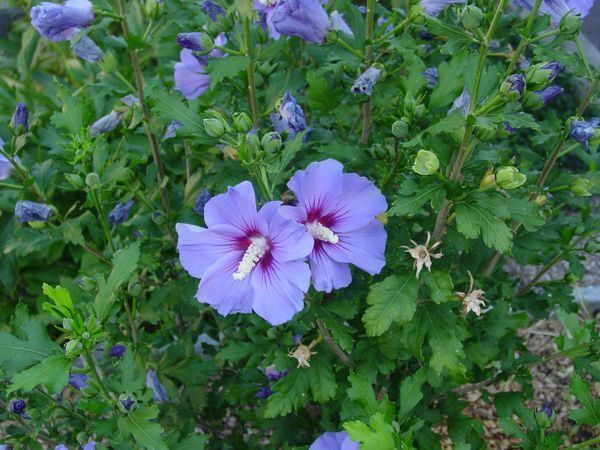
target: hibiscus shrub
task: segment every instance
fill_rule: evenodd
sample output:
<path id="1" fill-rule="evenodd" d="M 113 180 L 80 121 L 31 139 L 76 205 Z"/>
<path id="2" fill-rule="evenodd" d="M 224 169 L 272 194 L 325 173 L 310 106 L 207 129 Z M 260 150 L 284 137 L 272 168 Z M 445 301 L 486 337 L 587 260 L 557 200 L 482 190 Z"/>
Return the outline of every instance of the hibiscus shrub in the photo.
<path id="1" fill-rule="evenodd" d="M 572 287 L 585 273 L 584 256 L 600 249 L 596 238 L 600 221 L 589 200 L 598 190 L 598 74 L 587 62 L 577 35 L 592 0 L 551 0 L 487 1 L 433 0 L 354 3 L 347 0 L 203 0 L 73 0 L 33 5 L 12 0 L 0 4 L 0 245 L 1 327 L 0 338 L 2 448 L 293 449 L 332 450 L 441 449 L 487 449 L 486 423 L 468 408 L 468 392 L 482 390 L 481 402 L 495 412 L 500 428 L 522 449 L 556 449 L 568 440 L 588 449 L 598 442 L 600 405 L 590 384 L 600 381 L 598 330 L 573 299 Z M 570 425 L 557 427 L 551 398 L 537 398 L 530 384 L 532 367 L 558 357 L 571 357 L 575 369 L 556 397 L 575 396 L 582 406 L 566 413 Z M 552 313 L 563 323 L 555 354 L 533 355 L 517 332 Z M 505 270 L 507 260 L 539 266 L 535 277 L 523 281 Z M 569 262 L 565 279 L 541 282 L 542 275 L 560 261 Z M 521 387 L 508 392 L 484 387 L 509 379 Z"/>

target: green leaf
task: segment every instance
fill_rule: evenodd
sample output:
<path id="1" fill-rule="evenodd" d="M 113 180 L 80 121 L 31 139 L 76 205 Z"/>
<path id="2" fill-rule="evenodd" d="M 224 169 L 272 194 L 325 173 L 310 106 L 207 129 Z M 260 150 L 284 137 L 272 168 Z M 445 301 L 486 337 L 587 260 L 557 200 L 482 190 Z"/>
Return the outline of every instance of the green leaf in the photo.
<path id="1" fill-rule="evenodd" d="M 328 309 L 329 306 L 326 301 L 323 305 L 315 304 L 311 305 L 311 308 L 314 312 L 316 317 L 320 318 L 325 324 L 331 333 L 332 336 L 336 342 L 343 350 L 348 351 L 352 350 L 353 341 L 350 333 L 354 332 L 354 327 L 344 323 L 345 321 Z"/>
<path id="2" fill-rule="evenodd" d="M 370 420 L 370 426 L 360 421 L 344 422 L 344 427 L 351 439 L 361 444 L 360 447 L 361 450 L 391 450 L 396 448 L 394 436 L 395 434 L 392 424 L 387 422 L 382 413 L 375 413 Z"/>
<path id="3" fill-rule="evenodd" d="M 424 368 L 420 368 L 416 373 L 402 381 L 400 388 L 400 409 L 399 414 L 401 418 L 407 418 L 411 410 L 420 402 L 423 397 L 421 390 L 423 384 L 427 377 L 427 372 Z"/>
<path id="4" fill-rule="evenodd" d="M 212 142 L 212 138 L 208 137 L 205 132 L 201 116 L 190 106 L 184 103 L 179 96 L 174 95 L 163 89 L 153 89 L 151 94 L 155 104 L 153 110 L 165 119 L 169 121 L 176 120 L 183 125 L 177 132 L 180 136 L 193 135 L 198 139 L 198 143 L 208 143 Z"/>
<path id="5" fill-rule="evenodd" d="M 17 374 L 13 377 L 12 382 L 8 389 L 8 393 L 21 389 L 28 391 L 39 385 L 44 385 L 50 393 L 58 393 L 65 387 L 69 379 L 69 373 L 72 365 L 71 361 L 61 354 L 57 354 L 48 357 L 38 364 Z"/>
<path id="6" fill-rule="evenodd" d="M 167 450 L 168 448 L 163 437 L 163 428 L 156 420 L 159 413 L 158 405 L 150 405 L 152 406 L 137 409 L 125 416 L 118 418 L 118 424 L 120 429 L 131 434 L 134 438 L 138 446 L 152 450 Z"/>
<path id="7" fill-rule="evenodd" d="M 457 112 L 455 112 L 445 117 L 438 122 L 431 126 L 426 129 L 425 132 L 431 135 L 436 135 L 443 132 L 451 133 L 459 129 L 465 125 L 465 119 L 462 115 Z"/>
<path id="8" fill-rule="evenodd" d="M 292 371 L 273 385 L 272 389 L 274 393 L 268 398 L 268 402 L 264 413 L 266 418 L 274 418 L 280 416 L 284 416 L 295 410 L 306 405 L 308 401 L 309 377 L 306 372 L 307 369 L 301 368 L 297 368 Z"/>
<path id="9" fill-rule="evenodd" d="M 506 253 L 511 249 L 512 243 L 512 231 L 504 222 L 494 216 L 488 211 L 477 205 L 461 203 L 456 206 L 456 222 L 458 231 L 466 237 L 470 239 L 475 239 L 481 234 L 485 243 L 488 247 L 492 247 L 502 253 Z"/>
<path id="10" fill-rule="evenodd" d="M 222 58 L 210 58 L 208 65 L 208 72 L 210 76 L 211 84 L 212 89 L 225 79 L 230 79 L 238 75 L 241 71 L 246 69 L 251 60 L 248 57 L 243 55 L 238 55 L 234 56 L 230 56 Z"/>
<path id="11" fill-rule="evenodd" d="M 524 112 L 515 112 L 513 113 L 506 113 L 501 115 L 501 120 L 502 122 L 506 121 L 511 126 L 515 128 L 529 128 L 540 132 L 540 126 L 539 124 L 532 115 Z"/>
<path id="12" fill-rule="evenodd" d="M 535 202 L 531 201 L 526 197 L 521 198 L 512 198 L 508 204 L 511 217 L 516 221 L 522 224 L 527 231 L 534 231 L 544 225 L 545 220 L 540 213 L 539 207 Z"/>
<path id="13" fill-rule="evenodd" d="M 333 365 L 329 359 L 324 356 L 323 352 L 319 352 L 310 358 L 310 368 L 304 369 L 309 377 L 309 384 L 313 399 L 320 403 L 324 403 L 334 397 L 337 386 L 333 369 Z"/>
<path id="14" fill-rule="evenodd" d="M 66 318 L 73 318 L 73 305 L 71 297 L 67 290 L 59 285 L 53 288 L 45 282 L 42 287 L 42 290 L 45 295 L 53 301 L 53 304 L 45 301 L 42 306 L 44 310 L 49 312 L 59 319 Z"/>
<path id="15" fill-rule="evenodd" d="M 107 280 L 101 279 L 98 284 L 99 290 L 94 302 L 94 308 L 98 321 L 103 322 L 109 314 L 110 310 L 116 299 L 116 293 L 120 286 L 127 281 L 136 269 L 140 258 L 140 246 L 139 242 L 135 242 L 124 249 L 116 252 L 112 259 L 113 268 Z"/>
<path id="16" fill-rule="evenodd" d="M 63 128 L 69 131 L 73 135 L 79 135 L 83 127 L 83 120 L 82 99 L 74 96 L 72 92 L 67 90 L 67 88 L 60 86 L 58 90 L 58 97 L 62 103 L 62 112 L 54 112 L 51 118 L 51 121 L 54 126 L 58 128 Z"/>
<path id="17" fill-rule="evenodd" d="M 304 141 L 305 132 L 299 132 L 292 140 L 285 143 L 279 162 L 279 163 L 275 169 L 272 183 L 273 187 L 277 187 L 279 184 L 279 180 L 285 170 L 296 155 L 301 149 Z"/>
<path id="18" fill-rule="evenodd" d="M 224 347 L 216 354 L 215 358 L 220 361 L 226 361 L 237 362 L 250 356 L 255 352 L 255 348 L 253 344 L 249 342 L 235 341 L 235 340 L 228 343 L 228 345 Z"/>
<path id="19" fill-rule="evenodd" d="M 186 437 L 182 441 L 177 444 L 177 450 L 203 450 L 209 441 L 208 436 L 204 435 L 198 435 L 194 434 L 196 435 L 191 435 Z"/>
<path id="20" fill-rule="evenodd" d="M 571 411 L 568 416 L 580 425 L 585 425 L 596 426 L 600 425 L 600 399 L 594 399 L 586 382 L 578 375 L 574 374 L 570 382 L 570 387 L 573 394 L 584 407 L 584 408 Z"/>
<path id="21" fill-rule="evenodd" d="M 425 284 L 429 287 L 432 300 L 438 304 L 446 302 L 454 298 L 453 290 L 454 286 L 449 273 L 435 270 L 434 271 L 425 273 Z"/>
<path id="22" fill-rule="evenodd" d="M 418 185 L 414 180 L 408 180 L 403 183 L 398 192 L 400 196 L 393 202 L 393 206 L 389 210 L 387 214 L 391 216 L 396 215 L 400 216 L 407 215 L 414 215 L 422 211 L 423 206 L 428 202 L 437 202 L 446 194 L 442 188 L 441 184 L 434 184 Z"/>
<path id="23" fill-rule="evenodd" d="M 318 110 L 324 112 L 328 112 L 334 110 L 339 104 L 343 96 L 344 92 L 340 87 L 340 83 L 336 83 L 337 80 L 332 80 L 319 75 L 316 72 L 312 71 L 307 73 L 306 80 L 307 78 L 308 86 L 306 93 L 306 97 L 308 105 L 311 110 Z"/>
<path id="24" fill-rule="evenodd" d="M 465 52 L 460 52 L 453 56 L 450 62 L 444 62 L 439 65 L 438 70 L 438 82 L 432 92 L 429 103 L 429 108 L 432 109 L 446 107 L 451 104 L 464 88 L 464 79 L 463 74 L 465 70 L 467 57 Z"/>
<path id="25" fill-rule="evenodd" d="M 363 320 L 368 336 L 377 336 L 381 335 L 387 331 L 393 322 L 399 324 L 403 324 L 408 322 L 412 319 L 416 309 L 416 303 L 419 290 L 419 282 L 410 272 L 400 276 L 394 275 L 388 277 L 380 283 L 373 284 L 370 289 L 367 298 L 367 302 L 370 306 L 363 316 Z"/>
<path id="26" fill-rule="evenodd" d="M 362 405 L 367 415 L 371 415 L 379 411 L 379 406 L 371 383 L 363 376 L 357 373 L 351 373 L 348 378 L 351 386 L 346 392 L 347 396 L 352 400 L 357 402 Z"/>
<path id="27" fill-rule="evenodd" d="M 458 338 L 456 331 L 456 326 L 453 320 L 455 317 L 447 308 L 433 307 L 423 308 L 427 322 L 429 342 L 432 352 L 430 363 L 431 367 L 440 375 L 446 369 L 453 374 L 464 374 L 466 370 L 460 359 L 465 358 L 462 343 Z"/>
<path id="28" fill-rule="evenodd" d="M 52 341 L 48 337 L 45 326 L 39 321 L 32 319 L 25 324 L 22 329 L 23 333 L 27 336 L 27 340 L 23 340 L 5 332 L 0 332 L 0 366 L 8 372 L 15 372 L 32 365 L 49 357 L 58 350 L 58 346 Z"/>

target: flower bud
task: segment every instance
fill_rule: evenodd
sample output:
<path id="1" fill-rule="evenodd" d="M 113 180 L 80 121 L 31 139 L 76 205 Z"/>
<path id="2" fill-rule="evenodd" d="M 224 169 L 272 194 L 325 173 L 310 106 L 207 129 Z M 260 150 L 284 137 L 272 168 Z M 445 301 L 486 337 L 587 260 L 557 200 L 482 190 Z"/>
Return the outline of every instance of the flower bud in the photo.
<path id="1" fill-rule="evenodd" d="M 480 8 L 474 5 L 466 5 L 461 11 L 459 15 L 460 22 L 464 28 L 470 31 L 474 30 L 480 26 L 484 16 Z"/>
<path id="2" fill-rule="evenodd" d="M 561 94 L 564 90 L 561 86 L 551 86 L 544 89 L 537 91 L 529 92 L 524 96 L 523 101 L 523 105 L 528 108 L 534 110 L 539 109 L 549 104 Z"/>
<path id="3" fill-rule="evenodd" d="M 127 291 L 130 296 L 139 296 L 142 292 L 142 288 L 139 282 L 135 281 L 133 281 L 128 284 Z"/>
<path id="4" fill-rule="evenodd" d="M 64 329 L 68 331 L 72 331 L 73 329 L 73 319 L 69 318 L 63 318 L 62 327 Z"/>
<path id="5" fill-rule="evenodd" d="M 594 141 L 600 138 L 600 118 L 593 118 L 588 121 L 578 120 L 571 121 L 569 135 L 576 141 L 582 143 L 587 150 L 589 147 L 590 140 Z"/>
<path id="6" fill-rule="evenodd" d="M 253 125 L 251 118 L 244 112 L 243 112 L 233 114 L 233 123 L 236 130 L 243 133 L 247 133 L 252 129 Z"/>
<path id="7" fill-rule="evenodd" d="M 406 121 L 402 120 L 396 120 L 392 125 L 391 131 L 394 136 L 395 137 L 399 139 L 408 136 L 409 132 L 409 125 Z"/>
<path id="8" fill-rule="evenodd" d="M 555 415 L 550 402 L 545 402 L 541 408 L 535 411 L 534 415 L 537 423 L 539 427 L 544 428 L 551 427 L 555 420 Z"/>
<path id="9" fill-rule="evenodd" d="M 11 412 L 15 414 L 20 415 L 24 413 L 26 409 L 26 403 L 23 399 L 17 398 L 16 399 L 12 399 L 10 402 L 10 408 Z"/>
<path id="10" fill-rule="evenodd" d="M 77 358 L 80 354 L 83 348 L 83 346 L 79 339 L 72 339 L 67 342 L 65 346 L 65 353 L 68 359 L 73 359 Z"/>
<path id="11" fill-rule="evenodd" d="M 559 28 L 562 33 L 568 35 L 577 35 L 581 29 L 583 21 L 582 17 L 580 15 L 576 15 L 569 13 L 562 17 Z"/>
<path id="12" fill-rule="evenodd" d="M 110 347 L 108 351 L 108 356 L 114 358 L 122 358 L 124 355 L 126 351 L 126 346 L 119 344 Z"/>
<path id="13" fill-rule="evenodd" d="M 582 178 L 577 178 L 572 181 L 569 186 L 570 191 L 574 194 L 578 196 L 587 197 L 592 195 L 589 191 L 593 186 L 593 182 L 588 178 L 580 177 Z"/>
<path id="14" fill-rule="evenodd" d="M 525 183 L 526 179 L 525 175 L 519 172 L 517 168 L 513 166 L 506 166 L 497 171 L 496 178 L 496 182 L 501 188 L 509 190 L 517 188 Z"/>
<path id="15" fill-rule="evenodd" d="M 204 127 L 206 132 L 209 136 L 217 138 L 223 136 L 226 132 L 226 128 L 224 123 L 222 119 L 211 117 L 213 118 L 207 118 L 203 120 Z"/>
<path id="16" fill-rule="evenodd" d="M 270 132 L 265 134 L 261 140 L 261 145 L 264 150 L 268 153 L 272 154 L 278 152 L 282 146 L 282 142 L 281 137 L 278 133 L 274 132 Z"/>
<path id="17" fill-rule="evenodd" d="M 427 150 L 419 150 L 415 159 L 412 169 L 416 173 L 424 176 L 431 175 L 437 172 L 439 168 L 439 160 L 435 153 Z"/>
<path id="18" fill-rule="evenodd" d="M 495 186 L 496 184 L 496 178 L 494 172 L 493 167 L 490 167 L 482 178 L 480 184 L 480 189 L 482 190 L 486 190 L 491 188 Z"/>
<path id="19" fill-rule="evenodd" d="M 121 411 L 125 413 L 131 412 L 135 407 L 136 401 L 136 397 L 131 394 L 124 394 L 126 393 L 119 395 L 118 402 L 118 406 Z"/>
<path id="20" fill-rule="evenodd" d="M 414 111 L 414 116 L 417 118 L 421 118 L 424 116 L 425 112 L 425 105 L 421 104 L 417 104 Z"/>
<path id="21" fill-rule="evenodd" d="M 581 277 L 572 272 L 567 272 L 563 278 L 563 279 L 566 283 L 571 285 L 576 283 L 580 281 Z"/>
<path id="22" fill-rule="evenodd" d="M 585 252 L 590 253 L 597 253 L 600 249 L 600 243 L 596 241 L 592 240 L 591 240 L 587 242 L 586 243 L 584 247 Z"/>
<path id="23" fill-rule="evenodd" d="M 97 188 L 101 183 L 101 182 L 100 178 L 98 174 L 94 172 L 90 172 L 92 173 L 87 174 L 85 180 L 86 185 L 90 188 L 93 189 Z"/>
<path id="24" fill-rule="evenodd" d="M 540 63 L 530 66 L 527 70 L 525 78 L 528 86 L 533 87 L 542 87 L 552 82 L 556 77 L 564 68 L 564 66 L 558 62 L 549 62 L 547 63 Z"/>
<path id="25" fill-rule="evenodd" d="M 24 102 L 17 103 L 17 105 L 11 120 L 10 126 L 14 134 L 18 136 L 24 133 L 28 130 L 28 122 L 29 112 Z"/>
<path id="26" fill-rule="evenodd" d="M 523 94 L 525 87 L 525 79 L 522 74 L 512 74 L 504 81 L 500 87 L 500 93 L 504 96 L 510 101 L 520 98 Z"/>
<path id="27" fill-rule="evenodd" d="M 159 0 L 146 0 L 145 7 L 146 14 L 151 18 L 157 20 L 160 14 L 161 4 L 162 2 Z"/>
<path id="28" fill-rule="evenodd" d="M 96 289 L 96 283 L 93 278 L 86 276 L 81 276 L 76 279 L 76 281 L 77 285 L 83 290 L 87 292 L 90 292 Z"/>
<path id="29" fill-rule="evenodd" d="M 547 196 L 545 195 L 539 195 L 535 198 L 534 202 L 539 206 L 543 206 L 546 202 L 547 200 Z"/>

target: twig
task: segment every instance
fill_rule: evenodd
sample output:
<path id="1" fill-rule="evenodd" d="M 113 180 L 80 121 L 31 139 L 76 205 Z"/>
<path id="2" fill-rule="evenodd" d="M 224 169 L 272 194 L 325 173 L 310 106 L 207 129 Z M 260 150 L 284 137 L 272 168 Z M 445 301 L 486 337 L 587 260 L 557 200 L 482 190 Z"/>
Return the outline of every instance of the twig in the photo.
<path id="1" fill-rule="evenodd" d="M 354 368 L 355 366 L 353 362 L 347 354 L 340 348 L 331 335 L 324 324 L 320 319 L 317 319 L 316 322 L 320 332 L 323 337 L 325 341 L 340 360 L 343 364 L 350 368 Z"/>

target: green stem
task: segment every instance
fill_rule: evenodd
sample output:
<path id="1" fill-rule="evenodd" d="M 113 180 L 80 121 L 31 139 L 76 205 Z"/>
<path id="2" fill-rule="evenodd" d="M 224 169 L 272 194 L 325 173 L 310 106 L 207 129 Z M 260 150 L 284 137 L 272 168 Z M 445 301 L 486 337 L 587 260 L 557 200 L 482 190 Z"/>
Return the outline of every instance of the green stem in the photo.
<path id="1" fill-rule="evenodd" d="M 237 56 L 242 55 L 245 53 L 234 49 L 228 48 L 221 46 L 217 45 L 213 45 L 213 49 L 216 49 L 221 51 L 229 55 L 233 55 Z"/>
<path id="2" fill-rule="evenodd" d="M 529 15 L 523 35 L 519 44 L 512 57 L 511 61 L 507 70 L 507 74 L 511 74 L 514 70 L 519 59 L 529 42 L 530 37 L 537 13 L 541 5 L 542 0 L 536 0 L 532 9 Z"/>
<path id="3" fill-rule="evenodd" d="M 580 443 L 576 444 L 571 447 L 573 449 L 579 449 L 592 448 L 591 446 L 596 444 L 600 444 L 600 436 L 598 436 Z"/>
<path id="4" fill-rule="evenodd" d="M 93 377 L 97 383 L 101 393 L 107 402 L 112 402 L 111 396 L 109 392 L 105 386 L 99 374 L 92 356 L 89 350 L 87 348 L 84 352 L 84 356 L 89 369 Z"/>
<path id="5" fill-rule="evenodd" d="M 406 27 L 410 21 L 409 17 L 407 17 L 391 30 L 387 32 L 375 40 L 374 43 L 377 44 L 384 42 L 385 40 L 394 35 L 399 31 Z"/>
<path id="6" fill-rule="evenodd" d="M 94 203 L 99 216 L 98 219 L 99 220 L 107 241 L 110 246 L 112 252 L 115 253 L 115 247 L 106 218 L 104 214 L 102 206 L 99 197 L 96 193 L 95 189 L 91 189 L 90 194 Z"/>
<path id="7" fill-rule="evenodd" d="M 134 317 L 131 310 L 128 299 L 125 299 L 124 302 L 125 309 L 128 320 L 130 327 L 133 342 L 136 347 L 138 343 L 138 341 L 137 330 L 135 324 Z"/>
<path id="8" fill-rule="evenodd" d="M 249 103 L 251 110 L 253 125 L 258 128 L 260 117 L 258 107 L 254 71 L 254 61 L 252 51 L 250 27 L 250 22 L 249 18 L 244 18 L 244 33 L 245 49 L 246 55 L 250 60 L 247 67 L 247 75 Z"/>
<path id="9" fill-rule="evenodd" d="M 107 10 L 99 9 L 94 8 L 94 13 L 98 16 L 111 18 L 120 21 L 124 21 L 125 19 L 124 15 L 122 14 L 117 14 Z"/>
<path id="10" fill-rule="evenodd" d="M 353 362 L 347 354 L 340 348 L 331 335 L 322 320 L 318 319 L 317 318 L 316 323 L 323 338 L 328 345 L 344 365 L 350 368 L 354 368 L 355 366 Z"/>
<path id="11" fill-rule="evenodd" d="M 374 22 L 374 12 L 376 0 L 367 0 L 366 26 L 365 39 L 365 46 L 364 57 L 365 67 L 369 68 L 373 60 L 373 44 Z M 361 134 L 360 143 L 364 145 L 368 142 L 372 120 L 371 115 L 371 96 L 362 104 L 363 118 L 363 125 Z"/>
<path id="12" fill-rule="evenodd" d="M 59 408 L 71 416 L 87 423 L 88 419 L 82 415 L 60 403 L 55 399 L 49 395 L 40 388 L 39 387 L 35 390 L 40 394 L 47 400 L 55 404 Z"/>
<path id="13" fill-rule="evenodd" d="M 592 69 L 591 69 L 584 51 L 583 50 L 579 36 L 575 39 L 575 41 L 579 55 L 584 65 L 586 72 L 587 76 L 591 79 L 593 79 L 594 75 Z"/>
<path id="14" fill-rule="evenodd" d="M 528 43 L 531 44 L 556 35 L 560 34 L 560 29 L 557 29 L 541 34 L 529 39 Z"/>
<path id="15" fill-rule="evenodd" d="M 363 58 L 363 54 L 362 53 L 351 46 L 343 40 L 339 39 L 335 42 L 356 56 L 361 59 Z"/>

